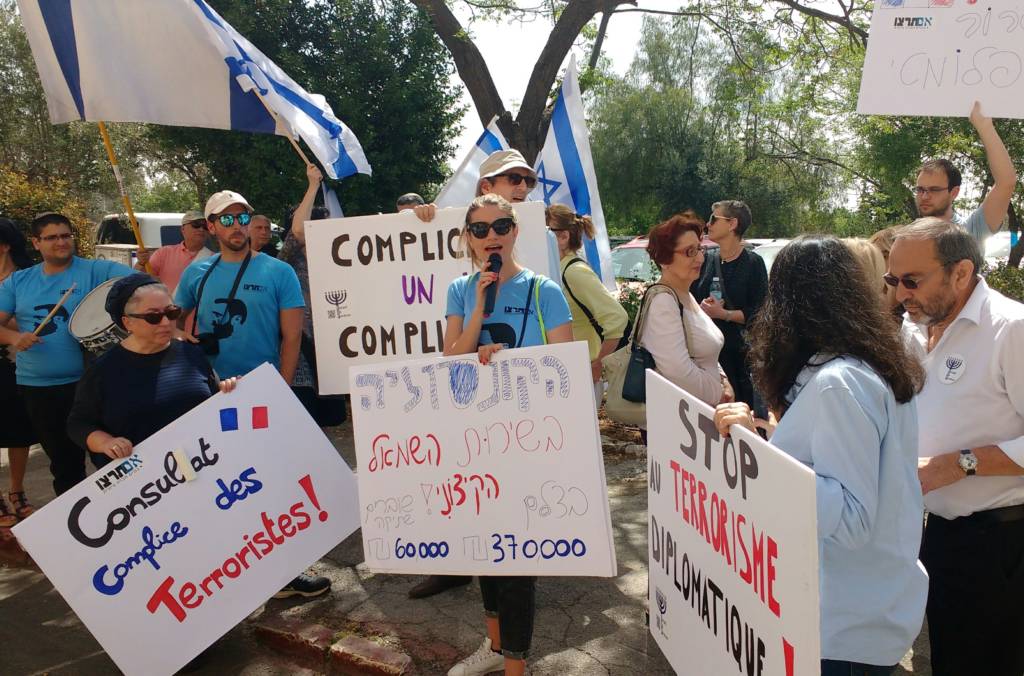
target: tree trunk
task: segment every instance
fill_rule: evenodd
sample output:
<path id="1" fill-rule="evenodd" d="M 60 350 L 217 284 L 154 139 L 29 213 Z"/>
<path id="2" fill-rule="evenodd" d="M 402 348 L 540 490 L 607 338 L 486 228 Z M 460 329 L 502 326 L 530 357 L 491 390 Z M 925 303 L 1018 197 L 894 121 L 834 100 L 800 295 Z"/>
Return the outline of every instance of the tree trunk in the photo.
<path id="1" fill-rule="evenodd" d="M 636 0 L 570 0 L 559 16 L 533 69 L 518 114 L 514 120 L 501 99 L 487 65 L 478 49 L 444 0 L 413 0 L 430 18 L 436 32 L 451 54 L 458 72 L 471 96 L 482 124 L 487 125 L 493 116 L 498 116 L 498 126 L 512 146 L 520 151 L 529 163 L 533 163 L 545 140 L 549 119 L 545 112 L 557 74 L 573 43 L 587 23 L 599 12 L 609 13 L 621 4 L 636 4 Z"/>

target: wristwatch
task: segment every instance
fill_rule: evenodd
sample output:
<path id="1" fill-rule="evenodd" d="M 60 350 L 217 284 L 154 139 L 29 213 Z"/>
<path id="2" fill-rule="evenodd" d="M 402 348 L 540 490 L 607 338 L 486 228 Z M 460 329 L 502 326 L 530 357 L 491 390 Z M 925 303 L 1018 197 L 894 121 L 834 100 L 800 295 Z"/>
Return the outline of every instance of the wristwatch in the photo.
<path id="1" fill-rule="evenodd" d="M 977 458 L 970 449 L 961 449 L 958 461 L 959 466 L 964 472 L 966 476 L 975 476 L 978 463 L 978 459 Z"/>

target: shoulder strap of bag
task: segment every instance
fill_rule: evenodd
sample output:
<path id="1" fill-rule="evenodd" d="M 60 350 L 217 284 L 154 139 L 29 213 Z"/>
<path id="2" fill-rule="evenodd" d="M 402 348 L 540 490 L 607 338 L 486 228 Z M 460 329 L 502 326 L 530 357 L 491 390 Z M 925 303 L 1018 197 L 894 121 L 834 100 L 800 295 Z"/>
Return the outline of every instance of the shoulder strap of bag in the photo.
<path id="1" fill-rule="evenodd" d="M 203 292 L 207 281 L 213 270 L 219 263 L 222 256 L 218 253 L 201 280 L 200 285 L 197 291 L 197 297 L 195 309 L 195 320 L 192 327 L 192 334 L 196 335 L 199 319 L 200 306 Z M 228 307 L 235 296 L 239 286 L 252 257 L 252 251 L 250 250 L 244 259 L 235 278 L 227 299 Z"/>
<path id="2" fill-rule="evenodd" d="M 645 292 L 634 328 L 633 337 L 631 338 L 632 348 L 635 349 L 642 339 L 642 332 L 646 319 L 650 299 L 662 293 L 671 293 L 679 310 L 681 322 L 684 334 L 684 342 L 688 353 L 692 354 L 691 345 L 689 334 L 685 319 L 684 306 L 680 301 L 677 293 L 670 286 L 662 284 L 652 284 Z"/>
<path id="3" fill-rule="evenodd" d="M 535 279 L 537 282 L 534 287 L 534 303 L 543 344 L 548 344 L 546 329 L 541 309 L 540 296 L 540 289 L 545 278 L 541 275 L 536 275 Z"/>
<path id="4" fill-rule="evenodd" d="M 527 294 L 526 302 L 523 309 L 523 319 L 516 347 L 521 347 L 524 339 L 528 318 L 529 308 L 533 299 L 533 292 L 537 279 L 535 275 L 530 281 Z"/>
<path id="5" fill-rule="evenodd" d="M 581 258 L 575 257 L 566 264 L 562 271 L 562 286 L 572 299 L 581 309 L 602 342 L 604 341 L 604 333 L 602 328 L 588 307 L 579 300 L 572 291 L 568 283 L 566 273 L 569 267 L 576 263 L 586 263 Z"/>

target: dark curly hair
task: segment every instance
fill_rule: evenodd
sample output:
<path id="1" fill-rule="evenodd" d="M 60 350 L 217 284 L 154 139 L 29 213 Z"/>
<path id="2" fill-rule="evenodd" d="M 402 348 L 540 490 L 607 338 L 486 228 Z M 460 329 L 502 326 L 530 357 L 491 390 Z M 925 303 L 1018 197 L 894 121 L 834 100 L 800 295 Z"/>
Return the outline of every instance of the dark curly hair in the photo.
<path id="1" fill-rule="evenodd" d="M 907 403 L 924 383 L 924 369 L 909 352 L 900 336 L 899 327 L 889 318 L 877 289 L 871 288 L 856 259 L 842 241 L 832 236 L 811 236 L 798 237 L 780 251 L 773 264 L 765 302 L 748 329 L 749 353 L 754 382 L 771 409 L 781 416 L 788 406 L 785 398 L 800 372 L 814 355 L 819 353 L 858 358 L 868 365 L 893 389 L 897 402 Z"/>

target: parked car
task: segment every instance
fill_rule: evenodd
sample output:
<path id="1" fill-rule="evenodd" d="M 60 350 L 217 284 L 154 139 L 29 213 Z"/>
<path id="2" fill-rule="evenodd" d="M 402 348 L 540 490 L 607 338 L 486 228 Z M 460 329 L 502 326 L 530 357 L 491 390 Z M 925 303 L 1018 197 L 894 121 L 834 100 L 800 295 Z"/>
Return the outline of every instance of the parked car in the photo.
<path id="1" fill-rule="evenodd" d="M 176 244 L 182 241 L 181 226 L 182 213 L 143 213 L 135 213 L 145 247 L 149 249 L 155 249 L 165 245 Z M 110 214 L 105 216 L 97 227 L 96 244 L 137 244 L 126 214 Z"/>
<path id="2" fill-rule="evenodd" d="M 771 272 L 772 265 L 779 251 L 789 243 L 790 239 L 772 239 L 756 247 L 755 252 L 763 259 L 769 276 Z"/>

